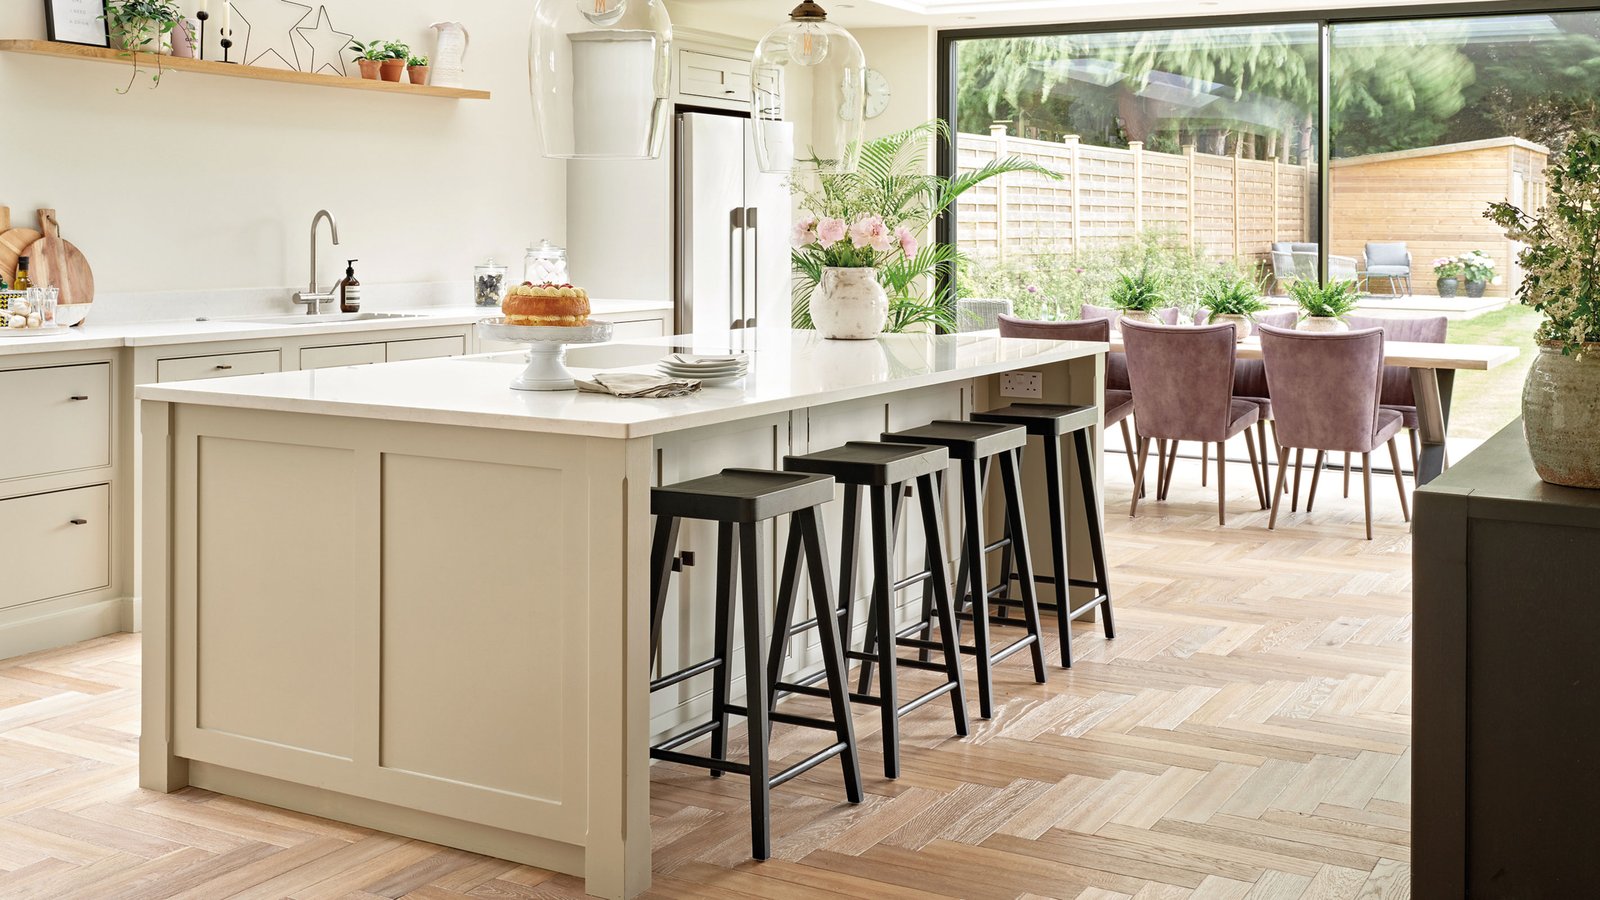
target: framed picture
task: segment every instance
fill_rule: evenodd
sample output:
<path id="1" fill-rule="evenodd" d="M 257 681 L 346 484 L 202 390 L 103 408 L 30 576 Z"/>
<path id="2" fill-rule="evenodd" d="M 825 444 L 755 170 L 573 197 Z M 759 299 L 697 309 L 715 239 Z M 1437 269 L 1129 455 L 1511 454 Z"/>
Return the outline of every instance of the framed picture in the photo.
<path id="1" fill-rule="evenodd" d="M 45 0 L 48 37 L 51 41 L 102 47 L 109 47 L 109 37 L 105 17 L 105 0 Z"/>

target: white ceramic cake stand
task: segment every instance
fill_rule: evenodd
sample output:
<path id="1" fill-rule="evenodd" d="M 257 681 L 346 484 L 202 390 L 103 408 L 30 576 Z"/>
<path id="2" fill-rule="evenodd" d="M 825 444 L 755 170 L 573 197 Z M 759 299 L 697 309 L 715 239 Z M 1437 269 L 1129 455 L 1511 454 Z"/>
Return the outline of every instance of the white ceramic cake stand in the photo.
<path id="1" fill-rule="evenodd" d="M 481 320 L 476 325 L 479 337 L 499 341 L 523 343 L 529 345 L 529 365 L 510 385 L 511 389 L 531 391 L 576 390 L 576 382 L 564 362 L 566 347 L 572 344 L 602 343 L 611 339 L 613 326 L 611 322 L 597 321 L 581 326 L 568 327 L 554 326 L 533 326 L 510 324 L 503 318 Z"/>

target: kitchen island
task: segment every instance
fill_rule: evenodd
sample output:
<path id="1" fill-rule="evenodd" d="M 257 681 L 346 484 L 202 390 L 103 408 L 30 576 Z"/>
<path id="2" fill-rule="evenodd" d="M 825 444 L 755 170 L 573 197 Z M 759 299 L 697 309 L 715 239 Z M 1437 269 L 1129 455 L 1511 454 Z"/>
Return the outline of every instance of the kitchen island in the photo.
<path id="1" fill-rule="evenodd" d="M 814 334 L 774 328 L 574 348 L 567 359 L 575 371 L 648 371 L 667 352 L 748 352 L 751 373 L 740 381 L 670 400 L 626 400 L 596 394 L 517 392 L 507 388 L 524 364 L 516 353 L 142 386 L 144 701 L 140 783 L 163 792 L 191 785 L 581 876 L 593 896 L 631 898 L 650 886 L 649 738 L 681 727 L 706 708 L 708 687 L 690 682 L 649 694 L 649 489 L 735 466 L 778 468 L 783 458 L 1002 405 L 1000 375 L 1017 369 L 1042 373 L 1040 401 L 1097 404 L 1102 393 L 1105 344 L 1001 339 L 992 335 L 898 335 L 862 342 L 823 341 Z M 664 671 L 709 654 L 713 531 L 685 526 L 658 664 Z M 779 527 L 765 529 L 761 578 L 770 597 Z M 1082 528 L 1072 528 L 1074 565 L 1089 562 Z M 820 665 L 815 646 L 796 649 L 794 668 Z M 1031 529 L 1044 540 L 1043 502 L 1028 508 Z M 1042 484 L 1035 452 L 1027 468 L 1030 499 Z M 1070 517 L 1083 514 L 1071 475 Z M 838 549 L 837 510 L 825 517 Z"/>

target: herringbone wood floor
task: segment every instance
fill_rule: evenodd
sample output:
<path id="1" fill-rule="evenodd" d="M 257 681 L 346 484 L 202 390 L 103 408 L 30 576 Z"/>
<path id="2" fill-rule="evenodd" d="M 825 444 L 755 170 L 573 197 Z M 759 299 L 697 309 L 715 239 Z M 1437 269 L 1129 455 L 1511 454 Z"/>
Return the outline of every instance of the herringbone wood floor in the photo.
<path id="1" fill-rule="evenodd" d="M 1215 526 L 1214 490 L 1199 487 L 1195 463 L 1181 463 L 1170 502 L 1142 505 L 1137 521 L 1125 517 L 1128 477 L 1112 458 L 1109 525 L 1119 637 L 1107 643 L 1087 624 L 1078 626 L 1074 670 L 1052 668 L 1048 685 L 1032 684 L 1024 653 L 996 670 L 1004 705 L 965 742 L 949 735 L 948 708 L 934 704 L 904 720 L 903 777 L 882 779 L 873 713 L 857 717 L 869 798 L 859 808 L 843 804 L 836 765 L 822 767 L 774 792 L 775 860 L 749 861 L 745 783 L 667 765 L 653 769 L 656 897 L 1058 898 L 1062 900 L 1409 897 L 1410 544 L 1388 481 L 1376 480 L 1377 540 L 1361 541 L 1359 486 L 1347 502 L 1327 478 L 1317 513 L 1288 516 L 1271 535 L 1252 501 L 1247 468 L 1233 465 L 1230 524 Z M 573 897 L 583 893 L 576 879 L 191 789 L 165 796 L 136 788 L 139 638 L 123 635 L 0 663 L 0 898 L 354 898 Z M 774 758 L 797 759 L 816 736 L 777 730 Z"/>

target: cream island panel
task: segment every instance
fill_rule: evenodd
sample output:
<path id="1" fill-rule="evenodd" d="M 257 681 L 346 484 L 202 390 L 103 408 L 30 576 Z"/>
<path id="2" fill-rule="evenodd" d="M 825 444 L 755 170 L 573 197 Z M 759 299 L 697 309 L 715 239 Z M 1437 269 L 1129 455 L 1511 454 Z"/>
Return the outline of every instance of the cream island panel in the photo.
<path id="1" fill-rule="evenodd" d="M 589 360 L 647 365 L 673 346 L 750 349 L 753 374 L 746 384 L 663 401 L 509 391 L 519 358 L 469 358 L 143 387 L 145 667 L 140 783 L 157 791 L 197 786 L 578 875 L 596 897 L 633 897 L 650 883 L 649 739 L 678 729 L 705 708 L 704 686 L 690 682 L 651 697 L 648 598 L 649 488 L 735 466 L 776 467 L 784 457 L 999 405 L 998 374 L 1020 367 L 1044 374 L 1044 401 L 1096 404 L 1102 392 L 1104 345 L 919 335 L 837 344 L 777 331 L 682 338 L 614 348 Z M 712 530 L 689 526 L 679 547 L 700 557 L 674 580 L 658 666 L 671 667 L 708 650 L 714 558 Z M 770 597 L 784 523 L 763 530 L 759 577 Z M 838 564 L 840 512 L 826 511 L 833 566 Z M 794 669 L 818 663 L 815 647 L 797 649 Z M 1074 545 L 1074 561 L 1087 562 L 1087 547 Z"/>

